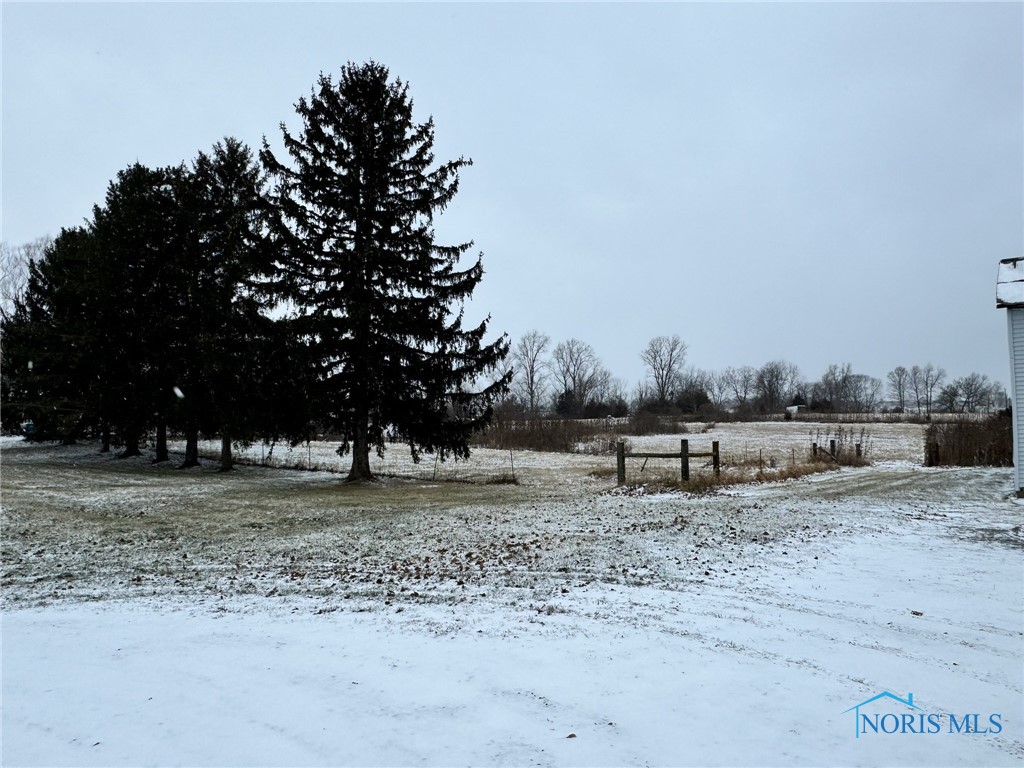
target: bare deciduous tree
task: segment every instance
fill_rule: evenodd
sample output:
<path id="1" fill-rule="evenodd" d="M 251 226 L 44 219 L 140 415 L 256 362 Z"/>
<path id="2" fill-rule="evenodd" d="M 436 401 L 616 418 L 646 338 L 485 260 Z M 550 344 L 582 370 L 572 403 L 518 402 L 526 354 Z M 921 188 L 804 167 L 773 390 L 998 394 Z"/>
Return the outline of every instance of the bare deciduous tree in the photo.
<path id="1" fill-rule="evenodd" d="M 620 378 L 615 377 L 601 365 L 595 376 L 595 386 L 588 400 L 584 405 L 588 408 L 594 404 L 601 404 L 607 407 L 607 412 L 594 414 L 595 417 L 618 415 L 615 411 L 620 405 L 624 411 L 627 403 L 626 391 L 626 382 Z"/>
<path id="2" fill-rule="evenodd" d="M 517 371 L 512 359 L 506 358 L 497 364 L 494 369 L 485 376 L 480 376 L 471 384 L 465 384 L 462 391 L 469 392 L 475 391 L 472 386 L 481 387 L 486 387 L 503 380 L 511 380 Z M 507 413 L 509 408 L 514 411 L 522 410 L 523 404 L 515 387 L 510 387 L 509 391 L 498 403 L 501 409 Z M 460 417 L 464 415 L 460 411 Z"/>
<path id="3" fill-rule="evenodd" d="M 709 374 L 702 370 L 689 367 L 680 373 L 677 379 L 677 388 L 675 392 L 674 405 L 685 412 L 697 413 L 711 402 L 708 393 L 709 385 Z"/>
<path id="4" fill-rule="evenodd" d="M 638 381 L 633 391 L 632 406 L 635 411 L 639 411 L 643 406 L 651 398 L 651 391 L 649 382 L 645 379 Z"/>
<path id="5" fill-rule="evenodd" d="M 818 393 L 821 399 L 828 402 L 832 412 L 845 412 L 850 410 L 851 390 L 853 372 L 851 363 L 843 364 L 830 364 L 820 379 Z"/>
<path id="6" fill-rule="evenodd" d="M 604 391 L 603 400 L 609 403 L 613 403 L 620 402 L 624 404 L 628 402 L 628 386 L 625 380 L 619 377 L 610 377 L 607 383 L 605 393 Z"/>
<path id="7" fill-rule="evenodd" d="M 651 339 L 647 346 L 640 354 L 641 360 L 647 367 L 653 395 L 660 403 L 670 399 L 670 392 L 676 387 L 685 359 L 687 347 L 677 334 L 671 337 L 659 336 Z"/>
<path id="8" fill-rule="evenodd" d="M 902 412 L 906 411 L 908 390 L 910 389 L 910 372 L 903 366 L 898 366 L 887 374 L 887 378 L 890 396 L 895 403 L 897 408 Z"/>
<path id="9" fill-rule="evenodd" d="M 749 407 L 750 401 L 756 390 L 756 370 L 751 366 L 742 366 L 738 368 L 728 367 L 723 371 L 723 375 L 732 394 L 735 408 L 741 411 Z"/>
<path id="10" fill-rule="evenodd" d="M 933 399 L 940 388 L 946 377 L 946 370 L 940 367 L 937 368 L 929 362 L 921 371 L 924 396 L 924 402 L 927 415 L 932 412 Z"/>
<path id="11" fill-rule="evenodd" d="M 847 406 L 850 411 L 857 413 L 870 413 L 875 411 L 881 403 L 882 389 L 882 382 L 878 378 L 863 374 L 852 374 L 849 383 L 849 401 Z"/>
<path id="12" fill-rule="evenodd" d="M 715 410 L 724 411 L 728 403 L 731 387 L 730 380 L 725 371 L 719 372 L 708 372 L 706 375 L 707 393 Z"/>
<path id="13" fill-rule="evenodd" d="M 1001 385 L 990 380 L 986 374 L 972 373 L 966 376 L 955 379 L 941 389 L 937 399 L 937 406 L 943 410 L 964 413 L 989 412 L 997 405 L 997 401 L 1004 392 Z"/>
<path id="14" fill-rule="evenodd" d="M 954 381 L 951 386 L 956 387 L 959 403 L 959 411 L 964 412 L 974 412 L 980 410 L 991 410 L 995 387 L 986 374 L 972 373 Z"/>
<path id="15" fill-rule="evenodd" d="M 913 395 L 916 413 L 920 413 L 922 409 L 924 401 L 924 375 L 920 366 L 914 365 L 911 369 L 909 375 L 909 392 Z"/>
<path id="16" fill-rule="evenodd" d="M 959 410 L 960 400 L 960 395 L 957 383 L 955 381 L 942 387 L 935 398 L 934 405 L 937 411 L 953 413 Z"/>
<path id="17" fill-rule="evenodd" d="M 711 373 L 704 370 L 691 367 L 682 370 L 677 378 L 680 387 L 703 390 L 705 394 L 710 387 Z"/>
<path id="18" fill-rule="evenodd" d="M 558 394 L 563 395 L 570 394 L 580 406 L 584 406 L 594 393 L 604 370 L 596 353 L 590 345 L 577 339 L 570 339 L 557 345 L 552 353 L 551 368 Z"/>
<path id="19" fill-rule="evenodd" d="M 9 317 L 17 300 L 22 296 L 28 282 L 30 263 L 39 261 L 52 242 L 51 238 L 46 236 L 18 246 L 12 246 L 5 242 L 0 242 L 0 316 Z"/>
<path id="20" fill-rule="evenodd" d="M 536 414 L 544 400 L 548 370 L 544 358 L 550 347 L 551 341 L 550 337 L 536 330 L 531 330 L 518 341 L 512 352 L 512 359 L 515 370 L 515 377 L 513 383 L 513 390 L 531 414 Z"/>
<path id="21" fill-rule="evenodd" d="M 755 386 L 761 409 L 767 413 L 779 411 L 784 404 L 792 388 L 799 380 L 799 371 L 796 365 L 785 361 L 775 360 L 764 364 L 756 373 Z"/>

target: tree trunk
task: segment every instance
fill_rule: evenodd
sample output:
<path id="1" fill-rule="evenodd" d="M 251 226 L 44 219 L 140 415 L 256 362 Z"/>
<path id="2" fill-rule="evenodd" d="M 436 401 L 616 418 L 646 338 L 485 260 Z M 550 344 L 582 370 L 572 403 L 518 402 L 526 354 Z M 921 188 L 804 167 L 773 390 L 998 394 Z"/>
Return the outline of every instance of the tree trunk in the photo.
<path id="1" fill-rule="evenodd" d="M 124 445 L 124 450 L 117 457 L 122 459 L 141 455 L 140 444 L 140 433 L 133 429 L 125 432 Z"/>
<path id="2" fill-rule="evenodd" d="M 369 453 L 370 447 L 368 439 L 368 428 L 365 421 L 361 421 L 356 427 L 352 449 L 352 464 L 345 482 L 363 482 L 373 480 L 373 476 L 370 470 L 369 461 Z"/>
<path id="3" fill-rule="evenodd" d="M 109 424 L 104 421 L 101 428 L 101 440 L 102 440 L 100 452 L 103 453 L 109 453 L 111 446 L 111 432 Z"/>
<path id="4" fill-rule="evenodd" d="M 76 445 L 79 437 L 84 430 L 85 417 L 83 416 L 78 419 L 75 423 L 62 437 L 61 445 L 65 446 Z"/>
<path id="5" fill-rule="evenodd" d="M 218 471 L 223 472 L 231 471 L 233 467 L 232 444 L 230 436 L 226 435 L 222 435 L 221 456 L 221 465 Z"/>
<path id="6" fill-rule="evenodd" d="M 162 421 L 157 428 L 155 452 L 155 456 L 152 462 L 154 464 L 168 461 L 169 457 L 167 446 L 167 434 L 166 425 Z"/>
<path id="7" fill-rule="evenodd" d="M 198 450 L 198 428 L 189 425 L 186 429 L 186 438 L 185 457 L 183 463 L 178 467 L 181 469 L 191 468 L 199 465 Z"/>

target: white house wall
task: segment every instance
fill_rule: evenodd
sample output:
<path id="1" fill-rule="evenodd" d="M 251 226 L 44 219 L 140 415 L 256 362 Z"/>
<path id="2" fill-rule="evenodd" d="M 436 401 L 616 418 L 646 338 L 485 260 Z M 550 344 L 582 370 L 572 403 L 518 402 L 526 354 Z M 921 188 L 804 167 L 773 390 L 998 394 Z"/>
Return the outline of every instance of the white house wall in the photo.
<path id="1" fill-rule="evenodd" d="M 1011 366 L 1011 385 L 1013 412 L 1013 455 L 1016 487 L 1019 497 L 1024 489 L 1024 468 L 1020 459 L 1024 454 L 1024 308 L 1012 308 L 1007 310 L 1009 347 Z"/>

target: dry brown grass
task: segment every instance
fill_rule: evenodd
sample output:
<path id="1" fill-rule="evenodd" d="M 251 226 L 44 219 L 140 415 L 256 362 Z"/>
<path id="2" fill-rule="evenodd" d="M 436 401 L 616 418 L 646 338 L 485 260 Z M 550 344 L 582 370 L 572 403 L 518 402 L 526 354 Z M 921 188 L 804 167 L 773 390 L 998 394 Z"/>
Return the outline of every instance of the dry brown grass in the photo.
<path id="1" fill-rule="evenodd" d="M 506 472 L 487 478 L 483 482 L 484 485 L 519 485 L 519 482 L 515 475 Z"/>
<path id="2" fill-rule="evenodd" d="M 836 464 L 825 462 L 810 462 L 774 467 L 736 466 L 723 467 L 719 475 L 709 471 L 691 472 L 689 480 L 684 482 L 678 473 L 665 470 L 657 470 L 645 473 L 639 473 L 628 486 L 638 487 L 642 484 L 648 493 L 667 492 L 677 491 L 696 494 L 709 494 L 725 487 L 747 484 L 778 482 L 802 478 L 809 475 L 832 471 L 838 468 Z M 595 472 L 594 476 L 613 476 L 614 470 L 608 473 Z"/>
<path id="3" fill-rule="evenodd" d="M 871 445 L 871 433 L 863 426 L 859 430 L 839 426 L 834 429 L 827 429 L 823 432 L 820 427 L 810 433 L 812 445 L 812 461 L 821 461 L 841 466 L 865 466 L 870 464 L 867 458 Z M 813 446 L 817 446 L 817 451 L 813 451 Z"/>

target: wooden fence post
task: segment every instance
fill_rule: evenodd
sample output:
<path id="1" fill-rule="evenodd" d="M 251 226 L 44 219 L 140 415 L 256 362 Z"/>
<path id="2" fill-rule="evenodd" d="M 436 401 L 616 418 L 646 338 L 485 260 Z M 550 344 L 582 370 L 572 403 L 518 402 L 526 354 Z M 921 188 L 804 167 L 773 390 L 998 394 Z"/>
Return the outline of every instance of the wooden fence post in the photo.
<path id="1" fill-rule="evenodd" d="M 721 458 L 719 441 L 712 441 L 712 452 L 690 452 L 688 439 L 681 439 L 679 453 L 664 453 L 660 452 L 644 453 L 629 453 L 630 458 L 643 458 L 645 466 L 648 459 L 680 459 L 681 480 L 688 483 L 690 479 L 689 463 L 691 458 L 712 457 L 713 470 L 716 476 L 720 474 L 721 464 Z M 622 487 L 626 482 L 626 472 L 625 461 L 627 456 L 624 441 L 617 441 L 616 446 L 616 464 L 617 484 Z"/>

